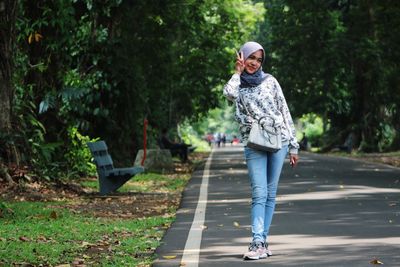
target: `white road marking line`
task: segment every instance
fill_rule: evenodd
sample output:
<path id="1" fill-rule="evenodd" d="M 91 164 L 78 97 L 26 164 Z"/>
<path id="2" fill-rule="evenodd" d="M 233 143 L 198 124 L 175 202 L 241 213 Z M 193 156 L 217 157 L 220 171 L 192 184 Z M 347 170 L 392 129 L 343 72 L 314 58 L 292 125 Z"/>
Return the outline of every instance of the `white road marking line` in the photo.
<path id="1" fill-rule="evenodd" d="M 199 263 L 200 245 L 201 247 L 202 231 L 205 229 L 204 224 L 207 202 L 208 192 L 208 188 L 210 172 L 210 167 L 212 159 L 213 153 L 213 149 L 208 158 L 204 168 L 197 206 L 195 212 L 194 218 L 190 229 L 183 253 L 181 262 L 181 266 L 190 267 L 197 267 Z"/>

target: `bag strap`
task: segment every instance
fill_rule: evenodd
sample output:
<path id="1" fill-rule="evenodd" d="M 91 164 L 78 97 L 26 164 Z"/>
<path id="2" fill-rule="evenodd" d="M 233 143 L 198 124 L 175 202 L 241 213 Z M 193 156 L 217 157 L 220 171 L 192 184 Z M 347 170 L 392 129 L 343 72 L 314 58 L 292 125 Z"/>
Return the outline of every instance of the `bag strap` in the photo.
<path id="1" fill-rule="evenodd" d="M 249 116 L 252 117 L 248 109 L 247 110 L 247 106 L 242 95 L 243 94 L 239 92 L 239 96 L 240 100 L 241 101 Z M 255 119 L 254 117 L 253 119 Z"/>

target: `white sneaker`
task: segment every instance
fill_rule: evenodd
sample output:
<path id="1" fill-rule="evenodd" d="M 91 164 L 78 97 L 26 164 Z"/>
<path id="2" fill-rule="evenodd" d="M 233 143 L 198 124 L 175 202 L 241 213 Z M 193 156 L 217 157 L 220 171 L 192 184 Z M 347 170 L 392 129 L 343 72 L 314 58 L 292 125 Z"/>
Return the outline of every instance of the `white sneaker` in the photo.
<path id="1" fill-rule="evenodd" d="M 246 260 L 256 260 L 266 258 L 269 256 L 272 256 L 272 252 L 266 248 L 269 246 L 264 244 L 266 243 L 260 242 L 253 242 L 249 244 L 248 252 L 245 253 L 243 257 Z"/>

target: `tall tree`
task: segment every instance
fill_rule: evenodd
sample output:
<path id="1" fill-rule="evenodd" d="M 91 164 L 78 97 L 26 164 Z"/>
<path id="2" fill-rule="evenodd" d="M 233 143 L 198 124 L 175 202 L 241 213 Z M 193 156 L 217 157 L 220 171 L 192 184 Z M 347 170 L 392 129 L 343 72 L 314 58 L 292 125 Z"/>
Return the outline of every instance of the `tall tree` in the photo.
<path id="1" fill-rule="evenodd" d="M 1 144 L 3 149 L 0 150 L 1 154 L 0 161 L 1 175 L 3 176 L 11 182 L 11 180 L 1 160 L 4 159 L 8 161 L 7 163 L 14 163 L 19 164 L 19 154 L 15 146 L 10 138 L 12 134 L 12 106 L 14 89 L 12 80 L 13 76 L 15 43 L 16 37 L 15 28 L 16 12 L 17 2 L 12 0 L 2 0 L 0 3 L 0 134 L 5 143 Z"/>
<path id="2" fill-rule="evenodd" d="M 267 10 L 264 34 L 260 38 L 265 41 L 272 52 L 270 55 L 271 69 L 280 79 L 287 90 L 287 94 L 295 114 L 313 112 L 323 117 L 327 128 L 327 148 L 344 141 L 349 132 L 355 134 L 357 147 L 364 152 L 379 151 L 386 148 L 392 143 L 392 149 L 396 146 L 398 123 L 395 115 L 398 111 L 397 84 L 398 79 L 394 74 L 398 69 L 398 38 L 391 29 L 399 29 L 399 20 L 393 15 L 399 4 L 394 1 L 378 1 L 362 0 L 358 1 L 276 0 L 265 1 Z"/>
<path id="3" fill-rule="evenodd" d="M 101 2 L 89 0 L 73 1 L 56 0 L 30 1 L 26 0 L 14 1 L 0 0 L 2 7 L 3 33 L 1 42 L 11 41 L 15 47 L 4 52 L 7 56 L 3 62 L 15 62 L 16 67 L 12 73 L 12 63 L 1 79 L 9 81 L 0 91 L 8 94 L 0 100 L 8 102 L 1 108 L 9 108 L 2 114 L 10 114 L 9 111 L 13 106 L 18 123 L 11 129 L 10 115 L 1 129 L 9 129 L 12 136 L 16 136 L 15 142 L 24 149 L 22 156 L 38 170 L 48 169 L 48 162 L 52 162 L 54 166 L 69 166 L 79 162 L 70 156 L 73 142 L 79 132 L 92 137 L 99 137 L 106 140 L 112 151 L 118 151 L 117 160 L 131 161 L 142 142 L 142 126 L 144 117 L 149 118 L 151 135 L 163 127 L 173 127 L 188 118 L 195 119 L 217 105 L 219 96 L 218 87 L 232 68 L 233 49 L 246 39 L 263 15 L 262 5 L 245 0 L 192 1 L 168 0 L 131 1 L 111 0 Z M 54 171 L 49 171 L 49 175 L 54 175 Z M 1 143 L 6 139 L 0 136 Z"/>

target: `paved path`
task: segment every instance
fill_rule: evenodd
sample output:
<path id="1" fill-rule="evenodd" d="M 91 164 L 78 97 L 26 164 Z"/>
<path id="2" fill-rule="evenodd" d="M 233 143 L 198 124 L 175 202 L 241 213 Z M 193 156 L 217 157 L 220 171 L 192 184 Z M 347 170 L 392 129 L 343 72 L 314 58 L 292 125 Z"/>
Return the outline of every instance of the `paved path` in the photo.
<path id="1" fill-rule="evenodd" d="M 177 220 L 167 232 L 162 245 L 156 252 L 160 258 L 154 263 L 154 267 L 165 266 L 227 266 L 231 267 L 248 265 L 291 266 L 374 266 L 369 262 L 376 258 L 387 266 L 400 266 L 400 169 L 378 164 L 364 163 L 360 161 L 303 153 L 298 168 L 292 169 L 285 163 L 278 191 L 278 201 L 269 240 L 274 256 L 258 261 L 242 261 L 242 254 L 246 251 L 250 238 L 249 214 L 250 210 L 250 191 L 242 147 L 215 148 L 209 163 L 210 171 L 204 173 L 202 169 L 195 172 L 184 193 L 182 205 L 177 214 Z"/>

